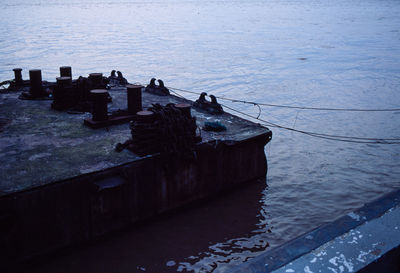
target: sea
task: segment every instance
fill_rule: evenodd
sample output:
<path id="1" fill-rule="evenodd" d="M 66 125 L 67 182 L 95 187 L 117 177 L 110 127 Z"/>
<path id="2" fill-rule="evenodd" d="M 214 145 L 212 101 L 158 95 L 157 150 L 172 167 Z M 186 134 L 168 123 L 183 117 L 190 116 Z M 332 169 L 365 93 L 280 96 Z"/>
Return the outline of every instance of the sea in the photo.
<path id="1" fill-rule="evenodd" d="M 13 79 L 13 68 L 22 67 L 23 78 L 28 79 L 28 69 L 41 69 L 43 80 L 55 81 L 61 66 L 71 66 L 74 77 L 100 71 L 107 76 L 113 69 L 121 71 L 129 82 L 147 84 L 152 77 L 163 80 L 166 86 L 197 93 L 204 92 L 223 98 L 254 102 L 258 104 L 219 100 L 226 106 L 225 110 L 269 127 L 273 133 L 272 141 L 264 148 L 268 161 L 268 176 L 239 190 L 168 215 L 97 243 L 67 252 L 51 259 L 31 272 L 225 272 L 265 251 L 282 244 L 308 231 L 333 220 L 387 193 L 400 188 L 400 0 L 110 0 L 0 0 L 0 81 Z M 343 109 L 378 109 L 391 111 L 343 111 Z M 179 91 L 179 95 L 196 100 L 197 95 Z M 304 109 L 300 107 L 331 109 L 327 110 Z M 276 107 L 292 106 L 301 108 Z"/>

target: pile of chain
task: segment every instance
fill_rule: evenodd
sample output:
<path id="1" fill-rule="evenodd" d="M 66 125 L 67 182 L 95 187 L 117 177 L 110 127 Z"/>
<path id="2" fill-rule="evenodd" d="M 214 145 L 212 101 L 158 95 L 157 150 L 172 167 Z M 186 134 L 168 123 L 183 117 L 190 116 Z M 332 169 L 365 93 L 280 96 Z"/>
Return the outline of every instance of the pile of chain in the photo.
<path id="1" fill-rule="evenodd" d="M 167 160 L 171 158 L 190 159 L 194 159 L 194 147 L 195 143 L 201 140 L 196 134 L 197 127 L 195 118 L 183 114 L 179 109 L 175 108 L 173 104 L 169 104 L 165 106 L 158 104 L 153 104 L 148 110 L 154 113 L 151 121 L 142 121 L 139 119 L 132 120 L 130 127 L 131 129 L 132 139 L 124 144 L 117 145 L 117 151 L 124 148 L 122 145 L 126 146 L 135 153 L 141 156 L 151 154 L 160 153 L 163 158 Z"/>

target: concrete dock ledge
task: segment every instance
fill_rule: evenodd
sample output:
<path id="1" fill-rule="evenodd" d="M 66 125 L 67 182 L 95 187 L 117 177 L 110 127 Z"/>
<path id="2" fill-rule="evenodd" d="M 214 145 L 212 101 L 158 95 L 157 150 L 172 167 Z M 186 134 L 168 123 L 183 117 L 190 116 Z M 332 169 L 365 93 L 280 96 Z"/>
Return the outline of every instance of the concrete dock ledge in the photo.
<path id="1" fill-rule="evenodd" d="M 396 190 L 372 202 L 353 212 L 349 213 L 333 222 L 321 226 L 307 233 L 276 248 L 269 250 L 255 258 L 235 268 L 231 273 L 248 272 L 263 272 L 286 273 L 302 272 L 309 273 L 330 272 L 334 273 L 351 272 L 400 272 L 400 190 Z"/>

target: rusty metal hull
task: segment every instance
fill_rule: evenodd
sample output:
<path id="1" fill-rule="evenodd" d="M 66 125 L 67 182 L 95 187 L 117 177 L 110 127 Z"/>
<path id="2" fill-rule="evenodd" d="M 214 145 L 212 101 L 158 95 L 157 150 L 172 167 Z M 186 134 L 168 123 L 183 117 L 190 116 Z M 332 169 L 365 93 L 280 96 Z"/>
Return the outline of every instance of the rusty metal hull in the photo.
<path id="1" fill-rule="evenodd" d="M 265 177 L 267 170 L 267 162 L 263 147 L 271 138 L 271 133 L 268 129 L 228 114 L 219 115 L 218 120 L 227 125 L 228 130 L 222 133 L 202 132 L 203 141 L 196 145 L 196 158 L 188 161 L 177 158 L 162 158 L 159 154 L 139 157 L 126 150 L 119 154 L 112 149 L 117 142 L 129 137 L 129 126 L 126 124 L 98 131 L 82 126 L 83 120 L 86 114 L 79 116 L 62 114 L 64 126 L 49 125 L 60 113 L 50 110 L 50 103 L 45 101 L 33 102 L 35 107 L 25 101 L 19 102 L 14 94 L 1 94 L 3 105 L 13 105 L 8 108 L 9 113 L 0 112 L 1 117 L 9 120 L 0 133 L 0 148 L 5 155 L 0 157 L 2 165 L 0 192 L 0 263 L 9 264 L 35 257 L 66 247 L 90 241 L 111 231 L 120 229 L 158 214 L 216 194 L 261 177 Z M 189 101 L 173 96 L 158 97 L 150 94 L 143 94 L 144 109 L 156 101 L 165 104 L 169 102 L 188 103 Z M 109 93 L 113 96 L 113 108 L 123 108 L 125 90 L 119 89 Z M 31 137 L 33 141 L 38 141 L 34 133 L 41 131 L 50 141 L 27 146 L 22 140 Z M 199 124 L 213 117 L 203 113 L 192 111 Z M 24 119 L 18 119 L 18 114 L 13 112 L 13 108 L 20 113 L 26 110 Z M 47 119 L 47 122 L 33 122 L 34 119 Z M 75 136 L 69 135 L 71 128 L 75 131 Z M 102 145 L 110 145 L 102 150 Z M 75 154 L 72 158 L 65 155 Z M 26 122 L 31 122 L 31 126 L 27 126 Z"/>

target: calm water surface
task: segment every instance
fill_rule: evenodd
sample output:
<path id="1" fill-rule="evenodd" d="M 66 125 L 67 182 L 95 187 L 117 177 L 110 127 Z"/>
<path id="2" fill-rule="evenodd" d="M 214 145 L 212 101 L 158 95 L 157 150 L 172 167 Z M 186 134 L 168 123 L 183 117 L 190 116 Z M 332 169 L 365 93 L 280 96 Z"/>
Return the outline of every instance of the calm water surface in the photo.
<path id="1" fill-rule="evenodd" d="M 351 0 L 291 1 L 287 0 L 209 1 L 164 0 L 156 1 L 102 0 L 58 1 L 18 0 L 8 1 L 0 0 L 0 81 L 12 78 L 12 67 L 23 67 L 23 77 L 28 79 L 28 69 L 41 68 L 44 79 L 55 81 L 59 66 L 71 65 L 75 76 L 96 72 L 108 73 L 113 69 L 121 70 L 129 81 L 145 83 L 152 77 L 161 78 L 169 86 L 228 97 L 267 103 L 323 107 L 358 108 L 400 108 L 400 1 Z M 70 272 L 107 270 L 110 266 L 117 272 L 159 272 L 170 270 L 204 272 L 221 272 L 258 254 L 267 248 L 276 246 L 308 230 L 338 217 L 400 186 L 400 146 L 345 143 L 329 141 L 272 128 L 274 134 L 272 142 L 265 149 L 269 160 L 268 187 L 262 184 L 243 191 L 247 203 L 237 201 L 241 196 L 231 196 L 228 203 L 214 203 L 171 222 L 161 222 L 113 243 L 108 242 L 108 247 L 118 253 L 111 266 L 106 258 L 90 257 L 89 252 L 78 254 L 86 257 L 84 263 L 74 253 L 52 265 Z M 263 107 L 261 117 L 269 121 L 298 129 L 341 135 L 384 138 L 400 137 L 400 112 L 325 112 L 303 111 Z M 230 103 L 228 105 L 250 114 L 258 114 L 257 107 Z M 245 211 L 234 207 L 233 211 L 240 217 L 236 228 L 229 209 L 236 201 Z M 199 227 L 210 234 L 221 229 L 230 230 L 226 234 L 202 236 Z M 153 255 L 161 265 L 156 269 L 148 257 Z M 106 257 L 108 249 L 95 252 Z M 88 260 L 99 267 L 89 267 Z M 189 235 L 196 227 L 197 233 Z"/>

